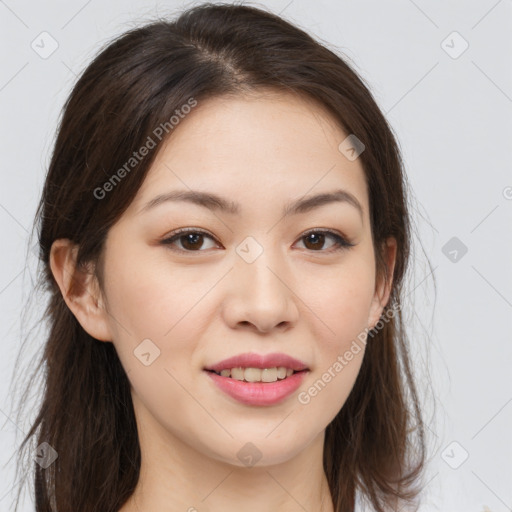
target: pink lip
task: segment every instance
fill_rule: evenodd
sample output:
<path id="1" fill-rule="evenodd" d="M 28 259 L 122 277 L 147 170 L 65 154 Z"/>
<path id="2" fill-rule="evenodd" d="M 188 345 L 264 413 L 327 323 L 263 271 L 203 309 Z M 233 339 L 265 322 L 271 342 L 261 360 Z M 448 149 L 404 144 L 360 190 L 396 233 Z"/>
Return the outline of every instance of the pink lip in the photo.
<path id="1" fill-rule="evenodd" d="M 296 373 L 280 381 L 269 383 L 259 382 L 251 383 L 230 378 L 218 375 L 212 371 L 206 371 L 215 384 L 224 392 L 241 403 L 260 406 L 273 405 L 282 401 L 292 394 L 299 387 L 308 371 L 303 371 Z"/>
<path id="2" fill-rule="evenodd" d="M 308 369 L 307 365 L 301 361 L 283 353 L 273 353 L 265 355 L 261 355 L 254 353 L 244 353 L 224 360 L 205 368 L 205 370 L 212 370 L 218 372 L 224 369 L 229 369 L 239 367 L 248 368 L 246 367 L 265 369 L 263 368 L 283 367 L 290 368 L 298 372 L 304 370 Z"/>

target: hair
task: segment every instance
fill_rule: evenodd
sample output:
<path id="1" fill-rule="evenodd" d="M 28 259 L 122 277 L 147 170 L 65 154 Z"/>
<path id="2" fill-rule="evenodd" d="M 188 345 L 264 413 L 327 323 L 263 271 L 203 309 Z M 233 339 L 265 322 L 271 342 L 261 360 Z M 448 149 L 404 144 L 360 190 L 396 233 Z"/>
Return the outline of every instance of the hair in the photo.
<path id="1" fill-rule="evenodd" d="M 67 306 L 49 266 L 52 242 L 65 237 L 77 245 L 76 269 L 92 264 L 102 287 L 102 257 L 107 233 L 134 199 L 160 147 L 172 133 L 170 119 L 189 105 L 219 96 L 236 97 L 268 90 L 305 97 L 328 111 L 347 134 L 354 134 L 366 147 L 360 155 L 369 197 L 371 228 L 378 277 L 388 277 L 382 247 L 388 236 L 396 238 L 397 252 L 389 303 L 394 309 L 380 329 L 371 329 L 360 372 L 344 405 L 326 429 L 323 462 L 336 512 L 354 512 L 358 492 L 379 512 L 396 503 L 411 505 L 421 491 L 419 480 L 425 465 L 425 428 L 412 372 L 400 302 L 410 253 L 411 231 L 405 176 L 398 144 L 387 122 L 363 80 L 339 55 L 278 15 L 246 5 L 204 3 L 185 10 L 173 21 L 160 18 L 143 26 L 132 28 L 105 45 L 77 80 L 63 108 L 45 181 L 35 218 L 38 234 L 40 275 L 36 286 L 50 296 L 42 318 L 49 326 L 43 351 L 32 379 L 44 370 L 44 380 L 35 418 L 19 449 L 20 455 L 33 438 L 37 446 L 47 442 L 59 456 L 46 468 L 30 459 L 37 512 L 117 512 L 134 491 L 138 481 L 141 457 L 129 382 L 112 343 L 99 342 L 88 334 Z M 156 145 L 146 157 L 134 162 L 129 158 L 150 140 Z"/>

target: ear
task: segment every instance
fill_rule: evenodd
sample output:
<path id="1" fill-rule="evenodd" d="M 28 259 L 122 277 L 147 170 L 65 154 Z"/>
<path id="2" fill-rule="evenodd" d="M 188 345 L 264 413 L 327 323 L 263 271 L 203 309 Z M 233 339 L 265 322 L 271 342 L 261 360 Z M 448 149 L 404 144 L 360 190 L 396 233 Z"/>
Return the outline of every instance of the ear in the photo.
<path id="1" fill-rule="evenodd" d="M 382 314 L 384 308 L 388 302 L 392 286 L 396 257 L 397 244 L 394 236 L 387 239 L 382 248 L 387 268 L 387 279 L 384 274 L 380 279 L 377 280 L 375 291 L 370 310 L 368 321 L 368 327 L 373 328 L 378 322 Z"/>
<path id="2" fill-rule="evenodd" d="M 79 247 L 67 239 L 58 239 L 53 242 L 50 254 L 50 267 L 64 299 L 67 305 L 86 332 L 93 337 L 102 341 L 111 341 L 112 337 L 108 325 L 108 314 L 105 309 L 102 295 L 97 278 L 94 274 L 92 264 L 85 267 L 76 268 L 76 258 Z"/>

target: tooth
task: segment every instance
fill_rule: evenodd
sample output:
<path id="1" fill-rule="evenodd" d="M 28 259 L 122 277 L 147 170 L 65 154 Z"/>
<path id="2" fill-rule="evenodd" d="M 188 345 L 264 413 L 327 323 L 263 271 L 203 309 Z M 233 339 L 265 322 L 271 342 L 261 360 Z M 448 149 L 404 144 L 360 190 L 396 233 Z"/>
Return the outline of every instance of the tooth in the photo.
<path id="1" fill-rule="evenodd" d="M 237 368 L 224 369 L 217 373 L 224 377 L 230 377 L 236 380 L 251 382 L 275 382 L 278 380 L 282 380 L 290 376 L 294 373 L 293 370 L 285 367 L 277 367 L 261 369 L 248 367 L 250 368 L 235 367 Z"/>
<path id="2" fill-rule="evenodd" d="M 262 370 L 258 368 L 246 368 L 244 372 L 244 377 L 246 381 L 251 382 L 256 382 L 261 381 L 261 378 Z"/>
<path id="3" fill-rule="evenodd" d="M 239 368 L 232 368 L 230 372 L 231 372 L 231 378 L 238 380 L 244 380 L 244 373 L 245 373 L 243 368 L 237 367 Z"/>
<path id="4" fill-rule="evenodd" d="M 282 380 L 283 379 L 287 376 L 287 371 L 286 367 L 278 367 L 277 370 L 277 378 Z"/>
<path id="5" fill-rule="evenodd" d="M 264 382 L 273 382 L 277 381 L 277 368 L 273 367 L 275 368 L 264 369 L 262 370 L 261 375 L 261 380 Z"/>

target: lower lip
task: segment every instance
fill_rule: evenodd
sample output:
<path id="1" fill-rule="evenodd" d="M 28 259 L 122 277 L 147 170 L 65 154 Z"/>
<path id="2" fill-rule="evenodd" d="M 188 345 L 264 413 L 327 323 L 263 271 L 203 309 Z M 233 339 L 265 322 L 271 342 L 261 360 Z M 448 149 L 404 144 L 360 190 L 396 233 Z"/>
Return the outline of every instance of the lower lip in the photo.
<path id="1" fill-rule="evenodd" d="M 292 374 L 291 376 L 279 381 L 268 383 L 258 382 L 252 383 L 221 376 L 214 372 L 206 371 L 215 384 L 224 392 L 230 396 L 243 404 L 260 406 L 273 405 L 279 403 L 285 399 L 299 388 L 308 370 Z"/>

